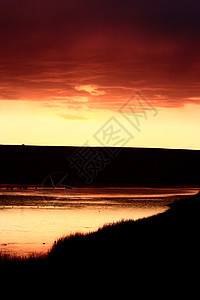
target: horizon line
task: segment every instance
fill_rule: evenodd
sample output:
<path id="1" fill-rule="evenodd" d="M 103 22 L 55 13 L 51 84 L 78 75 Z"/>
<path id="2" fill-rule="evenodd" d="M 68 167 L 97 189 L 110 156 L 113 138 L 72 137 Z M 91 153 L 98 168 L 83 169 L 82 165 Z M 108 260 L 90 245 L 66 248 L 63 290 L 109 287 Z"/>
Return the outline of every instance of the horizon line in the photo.
<path id="1" fill-rule="evenodd" d="M 97 146 L 91 145 L 93 146 L 79 145 L 48 145 L 30 144 L 0 144 L 0 146 L 6 146 L 31 147 L 59 147 L 57 148 L 66 147 L 73 147 L 75 148 L 80 147 L 101 148 L 115 148 L 132 149 L 150 149 L 167 150 L 175 150 L 196 151 L 200 151 L 200 147 L 199 149 L 191 148 L 180 148 L 156 147 L 144 147 L 136 146 L 138 147 L 130 146 L 117 147 L 103 146 Z"/>

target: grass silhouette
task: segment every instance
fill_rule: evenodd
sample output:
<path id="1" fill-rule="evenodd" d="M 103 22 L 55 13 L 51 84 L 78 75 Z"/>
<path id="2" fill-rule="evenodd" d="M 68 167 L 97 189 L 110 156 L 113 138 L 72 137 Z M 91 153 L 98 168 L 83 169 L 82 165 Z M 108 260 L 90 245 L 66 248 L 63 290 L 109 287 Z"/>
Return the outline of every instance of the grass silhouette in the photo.
<path id="1" fill-rule="evenodd" d="M 83 268 L 100 269 L 109 267 L 116 265 L 126 266 L 131 265 L 138 269 L 142 264 L 151 268 L 157 265 L 162 264 L 169 268 L 169 263 L 177 268 L 183 265 L 194 264 L 199 260 L 199 230 L 200 193 L 193 196 L 188 196 L 181 200 L 174 201 L 166 212 L 150 217 L 134 221 L 132 220 L 120 222 L 104 226 L 95 232 L 84 234 L 79 233 L 61 238 L 56 241 L 49 252 L 45 255 L 25 258 L 14 257 L 6 255 L 0 255 L 0 264 L 43 264 L 65 266 L 69 269 Z"/>

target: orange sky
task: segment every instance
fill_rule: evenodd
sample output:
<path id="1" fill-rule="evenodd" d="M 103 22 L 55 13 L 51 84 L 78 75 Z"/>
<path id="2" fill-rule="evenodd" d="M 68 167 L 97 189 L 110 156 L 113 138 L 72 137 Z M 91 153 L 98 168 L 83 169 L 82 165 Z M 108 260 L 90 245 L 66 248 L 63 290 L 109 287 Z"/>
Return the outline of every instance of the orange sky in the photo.
<path id="1" fill-rule="evenodd" d="M 160 1 L 152 0 L 134 1 L 126 0 L 122 1 L 62 0 L 9 1 L 3 0 L 0 4 L 0 119 L 1 130 L 0 137 L 0 144 L 78 145 L 82 145 L 88 141 L 92 145 L 99 145 L 99 141 L 95 138 L 95 133 L 112 117 L 124 127 L 133 137 L 124 146 L 200 149 L 199 131 L 200 127 L 199 115 L 200 109 L 200 44 L 199 39 L 200 23 L 199 19 L 200 5 L 198 1 Z M 121 113 L 121 109 L 138 91 L 158 113 L 154 117 L 147 108 L 146 120 L 144 116 L 144 108 L 125 116 Z M 137 120 L 135 113 L 141 121 L 139 133 L 127 117 Z"/>

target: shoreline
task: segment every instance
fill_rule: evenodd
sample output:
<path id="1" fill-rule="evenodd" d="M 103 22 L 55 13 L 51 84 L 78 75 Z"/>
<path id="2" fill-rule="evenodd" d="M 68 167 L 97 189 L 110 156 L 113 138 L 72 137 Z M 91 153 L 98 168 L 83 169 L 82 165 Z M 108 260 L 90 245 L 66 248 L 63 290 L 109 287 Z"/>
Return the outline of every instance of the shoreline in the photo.
<path id="1" fill-rule="evenodd" d="M 133 257 L 137 257 L 148 263 L 153 260 L 156 261 L 163 260 L 163 257 L 167 257 L 173 260 L 174 254 L 181 252 L 185 260 L 190 253 L 194 259 L 197 259 L 197 255 L 199 247 L 198 242 L 199 215 L 200 201 L 200 193 L 191 196 L 187 196 L 169 205 L 169 209 L 162 213 L 146 218 L 135 220 L 122 221 L 112 224 L 106 225 L 94 232 L 83 234 L 78 233 L 58 239 L 47 254 L 43 255 L 34 255 L 27 258 L 13 257 L 9 255 L 0 255 L 0 264 L 47 264 L 66 265 L 70 268 L 77 266 L 83 266 L 92 267 L 94 264 L 99 266 L 114 263 L 117 255 L 119 264 L 125 261 L 131 262 Z M 151 257 L 150 261 L 146 261 L 147 257 Z M 179 261 L 181 258 L 176 257 Z"/>

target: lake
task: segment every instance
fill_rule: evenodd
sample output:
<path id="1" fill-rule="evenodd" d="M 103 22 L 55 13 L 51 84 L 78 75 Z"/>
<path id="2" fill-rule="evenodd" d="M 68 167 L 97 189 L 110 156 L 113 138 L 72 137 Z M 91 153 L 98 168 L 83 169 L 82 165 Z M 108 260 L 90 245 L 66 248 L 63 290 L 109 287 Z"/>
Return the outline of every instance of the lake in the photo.
<path id="1" fill-rule="evenodd" d="M 168 209 L 168 205 L 177 199 L 187 195 L 191 195 L 196 193 L 198 189 L 190 187 L 156 188 L 80 188 L 73 189 L 57 188 L 31 188 L 23 189 L 19 187 L 12 190 L 0 187 L 0 252 L 13 255 L 26 256 L 35 253 L 35 254 L 46 253 L 57 239 L 63 236 L 78 232 L 84 233 L 94 231 L 106 224 L 129 219 L 135 220 L 164 212 Z"/>

